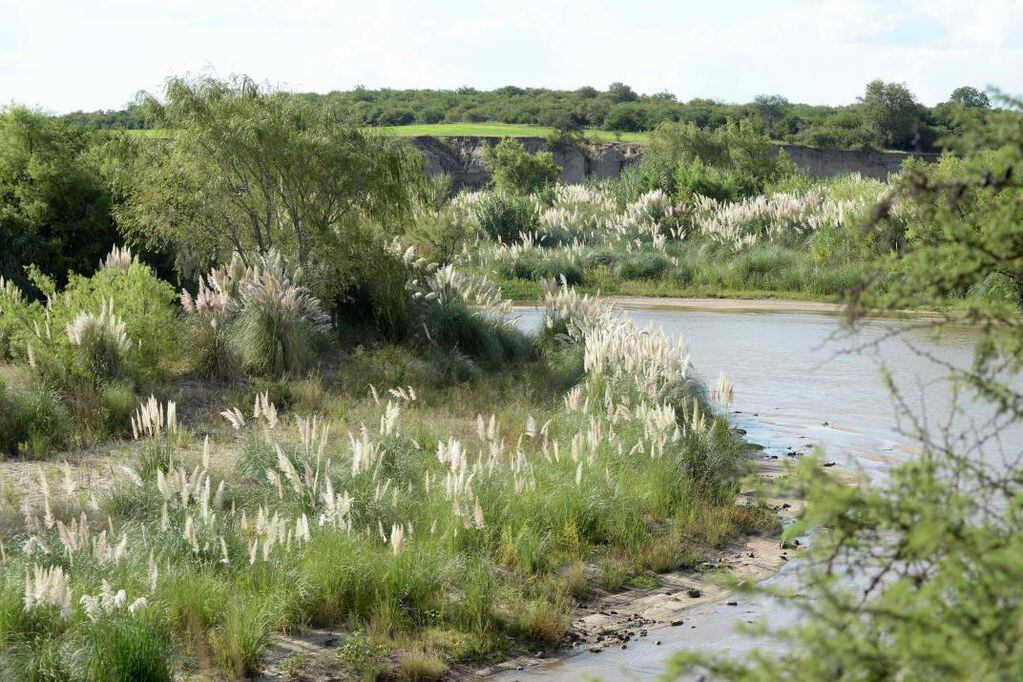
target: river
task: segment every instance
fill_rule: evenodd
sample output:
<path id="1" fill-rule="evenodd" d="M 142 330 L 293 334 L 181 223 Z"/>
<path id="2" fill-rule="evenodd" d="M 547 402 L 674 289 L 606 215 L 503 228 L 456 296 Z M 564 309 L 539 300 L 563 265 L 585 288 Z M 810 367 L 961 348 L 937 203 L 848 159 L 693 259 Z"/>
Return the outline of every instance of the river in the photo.
<path id="1" fill-rule="evenodd" d="M 912 422 L 897 410 L 891 393 L 882 380 L 881 367 L 888 367 L 905 405 L 932 428 L 951 423 L 959 430 L 991 418 L 984 406 L 961 399 L 954 403 L 947 370 L 933 359 L 964 367 L 971 359 L 975 333 L 967 326 L 948 326 L 937 336 L 925 318 L 867 320 L 852 331 L 843 327 L 841 316 L 816 312 L 772 312 L 658 307 L 652 305 L 625 308 L 639 327 L 653 326 L 686 343 L 694 370 L 712 383 L 722 370 L 735 385 L 735 397 L 729 417 L 735 426 L 747 430 L 746 438 L 783 457 L 791 451 L 806 453 L 820 446 L 828 459 L 859 470 L 874 481 L 883 477 L 892 464 L 915 454 Z M 736 632 L 736 626 L 755 620 L 779 627 L 792 621 L 793 611 L 764 597 L 741 597 L 737 607 L 717 603 L 684 613 L 685 626 L 652 631 L 649 637 L 631 643 L 627 650 L 609 649 L 597 654 L 585 652 L 505 675 L 503 679 L 595 680 L 652 680 L 662 673 L 668 656 L 686 647 L 738 656 L 759 644 L 754 638 Z M 770 581 L 791 585 L 798 581 L 799 561 L 787 564 Z M 516 309 L 522 328 L 536 328 L 541 322 L 538 310 Z M 1022 431 L 1015 427 L 1002 433 L 1001 445 L 1018 450 L 1023 443 Z M 1000 453 L 992 450 L 983 455 L 998 460 Z"/>

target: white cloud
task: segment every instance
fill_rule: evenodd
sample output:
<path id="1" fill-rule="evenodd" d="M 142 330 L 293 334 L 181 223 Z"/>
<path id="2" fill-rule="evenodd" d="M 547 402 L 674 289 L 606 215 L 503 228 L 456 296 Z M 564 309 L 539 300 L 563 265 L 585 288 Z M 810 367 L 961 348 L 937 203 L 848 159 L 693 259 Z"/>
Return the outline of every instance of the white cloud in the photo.
<path id="1" fill-rule="evenodd" d="M 959 0 L 832 0 L 828 2 L 734 0 L 728 3 L 678 2 L 667 0 L 550 1 L 546 0 L 385 0 L 381 2 L 306 0 L 284 3 L 274 0 L 93 0 L 89 2 L 0 0 L 0 101 L 18 100 L 57 110 L 121 106 L 136 90 L 158 88 L 166 76 L 210 69 L 221 75 L 239 72 L 296 89 L 327 91 L 362 83 L 369 87 L 455 87 L 465 84 L 488 88 L 511 84 L 574 88 L 587 83 L 600 88 L 619 79 L 644 92 L 670 90 L 683 99 L 700 96 L 744 101 L 759 93 L 778 93 L 798 101 L 840 103 L 852 101 L 873 77 L 907 82 L 924 102 L 939 102 L 958 84 L 999 85 L 1011 92 L 1023 92 L 1023 4 L 1017 0 L 966 2 Z"/>

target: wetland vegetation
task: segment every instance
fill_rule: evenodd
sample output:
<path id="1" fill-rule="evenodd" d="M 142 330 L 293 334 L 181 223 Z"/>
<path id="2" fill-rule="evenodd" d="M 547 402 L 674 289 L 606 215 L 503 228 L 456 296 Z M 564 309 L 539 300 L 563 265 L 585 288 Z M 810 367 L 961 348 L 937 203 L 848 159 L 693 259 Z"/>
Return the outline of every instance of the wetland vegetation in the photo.
<path id="1" fill-rule="evenodd" d="M 506 139 L 488 154 L 495 186 L 452 196 L 443 179 L 424 176 L 421 156 L 398 137 L 365 130 L 316 99 L 261 89 L 252 80 L 170 79 L 165 93 L 138 105 L 165 136 L 125 135 L 11 106 L 0 119 L 0 448 L 7 458 L 0 510 L 0 668 L 6 678 L 116 680 L 303 675 L 304 657 L 275 658 L 275 643 L 317 629 L 337 633 L 332 662 L 351 675 L 434 679 L 525 651 L 554 650 L 566 643 L 574 608 L 598 591 L 651 588 L 659 574 L 691 568 L 748 534 L 777 534 L 779 520 L 757 496 L 743 495 L 754 448 L 729 426 L 730 381 L 693 372 L 684 345 L 631 320 L 589 292 L 675 295 L 778 295 L 843 300 L 853 313 L 911 307 L 954 308 L 983 332 L 974 368 L 960 377 L 963 386 L 1018 420 L 1021 189 L 1015 174 L 1023 147 L 1017 102 L 1007 101 L 936 164 L 912 162 L 885 183 L 854 176 L 819 181 L 795 170 L 752 117 L 703 128 L 694 121 L 653 125 L 642 161 L 614 182 L 562 187 L 553 160 Z M 791 480 L 811 506 L 788 535 L 817 527 L 805 623 L 787 635 L 796 653 L 735 662 L 693 656 L 677 662 L 738 679 L 1010 675 L 1020 670 L 1020 468 L 989 472 L 949 443 L 922 437 L 925 453 L 878 488 L 840 485 L 812 458 Z M 860 571 L 882 563 L 876 584 L 861 598 L 832 579 L 833 557 Z M 544 314 L 540 331 L 525 335 L 509 319 L 510 298 L 534 300 Z"/>

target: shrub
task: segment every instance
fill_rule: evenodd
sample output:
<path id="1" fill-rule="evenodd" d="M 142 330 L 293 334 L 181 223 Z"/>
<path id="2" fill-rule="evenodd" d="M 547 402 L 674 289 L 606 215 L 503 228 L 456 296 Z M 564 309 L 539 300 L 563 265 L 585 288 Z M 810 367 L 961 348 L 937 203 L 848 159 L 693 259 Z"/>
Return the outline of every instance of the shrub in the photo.
<path id="1" fill-rule="evenodd" d="M 793 171 L 793 165 L 763 134 L 757 131 L 748 118 L 737 122 L 731 121 L 716 130 L 702 129 L 691 123 L 663 122 L 651 135 L 650 142 L 634 175 L 628 179 L 629 184 L 641 192 L 659 188 L 673 196 L 691 193 L 695 185 L 716 193 L 738 193 L 728 198 L 753 194 L 762 191 L 764 184 Z"/>
<path id="2" fill-rule="evenodd" d="M 463 355 L 493 368 L 530 356 L 533 348 L 531 341 L 507 319 L 510 302 L 502 298 L 500 289 L 483 277 L 468 275 L 450 265 L 440 268 L 416 257 L 413 248 L 403 252 L 402 260 L 413 274 L 409 282 L 410 313 L 410 333 L 433 348 L 449 353 L 453 359 Z M 400 250 L 400 245 L 395 241 L 395 250 Z"/>
<path id="3" fill-rule="evenodd" d="M 132 346 L 125 331 L 125 323 L 114 314 L 112 301 L 101 305 L 99 315 L 88 312 L 79 312 L 67 327 L 67 336 L 84 369 L 94 379 L 119 377 L 123 373 L 125 359 Z"/>
<path id="4" fill-rule="evenodd" d="M 556 603 L 543 599 L 537 599 L 516 605 L 512 619 L 511 626 L 512 630 L 529 640 L 545 646 L 552 646 L 558 644 L 569 628 L 568 606 L 563 599 Z"/>
<path id="5" fill-rule="evenodd" d="M 441 348 L 456 351 L 481 362 L 489 368 L 497 368 L 510 362 L 523 359 L 530 354 L 530 341 L 519 331 L 502 320 L 482 317 L 460 304 L 448 303 L 426 307 L 422 314 L 423 321 L 428 328 L 432 342 Z"/>
<path id="6" fill-rule="evenodd" d="M 52 391 L 42 388 L 35 388 L 21 392 L 11 392 L 0 380 L 0 452 L 8 454 L 16 454 L 25 447 L 33 456 L 43 456 L 52 448 L 61 447 L 67 443 L 69 414 L 66 408 Z"/>
<path id="7" fill-rule="evenodd" d="M 347 635 L 337 646 L 337 654 L 340 661 L 358 672 L 369 672 L 379 665 L 381 659 L 386 653 L 386 648 L 374 642 L 367 636 L 360 631 L 356 631 Z"/>
<path id="8" fill-rule="evenodd" d="M 428 212 L 418 216 L 415 225 L 408 236 L 418 245 L 426 247 L 425 252 L 428 257 L 442 265 L 451 263 L 472 236 L 469 221 L 462 220 L 449 208 Z"/>
<path id="9" fill-rule="evenodd" d="M 538 249 L 528 249 L 497 261 L 497 272 L 502 277 L 523 279 L 534 281 L 553 278 L 558 279 L 563 278 L 569 284 L 580 284 L 584 278 L 583 270 L 572 255 L 563 251 Z"/>
<path id="10" fill-rule="evenodd" d="M 226 381 L 236 378 L 241 372 L 241 359 L 230 336 L 228 324 L 215 316 L 187 315 L 183 319 L 183 330 L 186 347 L 190 349 L 191 363 L 191 371 L 199 378 L 206 381 Z"/>
<path id="11" fill-rule="evenodd" d="M 674 171 L 675 199 L 681 202 L 690 202 L 696 196 L 705 196 L 720 201 L 733 201 L 753 192 L 756 181 L 733 170 L 725 170 L 707 165 L 697 157 L 690 160 L 680 162 Z"/>
<path id="12" fill-rule="evenodd" d="M 269 643 L 272 632 L 271 625 L 271 617 L 266 608 L 253 596 L 234 599 L 229 602 L 222 624 L 210 634 L 210 644 L 216 659 L 221 668 L 231 673 L 238 679 L 250 677 L 259 671 L 266 654 L 266 648 Z"/>
<path id="13" fill-rule="evenodd" d="M 278 253 L 257 257 L 253 265 L 247 267 L 237 253 L 229 266 L 214 270 L 200 281 L 198 294 L 194 297 L 186 291 L 180 296 L 186 312 L 195 319 L 190 322 L 196 329 L 208 324 L 211 328 L 199 340 L 205 340 L 207 345 L 199 350 L 200 370 L 210 371 L 210 366 L 219 358 L 231 359 L 230 354 L 235 353 L 243 368 L 250 373 L 276 376 L 301 370 L 309 363 L 318 339 L 330 326 L 328 317 L 321 309 L 320 301 L 298 282 L 302 272 L 286 264 Z"/>
<path id="14" fill-rule="evenodd" d="M 529 154 L 521 142 L 513 138 L 504 138 L 500 143 L 484 150 L 484 161 L 493 174 L 493 181 L 495 188 L 502 192 L 525 194 L 533 193 L 556 182 L 561 174 L 561 169 L 555 162 L 550 151 L 542 151 L 535 154 Z"/>
<path id="15" fill-rule="evenodd" d="M 5 337 L 9 353 L 18 359 L 39 360 L 38 375 L 49 384 L 63 389 L 80 382 L 96 385 L 110 378 L 123 378 L 134 383 L 146 383 L 163 377 L 179 348 L 173 287 L 158 278 L 151 268 L 139 263 L 126 251 L 117 250 L 118 259 L 109 257 L 103 267 L 90 277 L 71 275 L 65 290 L 52 292 L 46 305 L 25 299 L 13 285 L 0 283 L 0 335 Z"/>
<path id="16" fill-rule="evenodd" d="M 663 254 L 655 252 L 639 252 L 628 255 L 615 267 L 615 276 L 621 279 L 649 279 L 658 277 L 668 270 L 673 266 L 672 260 Z"/>
<path id="17" fill-rule="evenodd" d="M 536 206 L 529 198 L 498 192 L 484 194 L 473 208 L 473 216 L 481 233 L 489 238 L 510 244 L 520 240 L 521 236 L 535 230 L 537 226 Z"/>
<path id="18" fill-rule="evenodd" d="M 180 349 L 174 288 L 157 276 L 153 269 L 135 260 L 129 252 L 121 251 L 119 260 L 108 257 L 103 267 L 90 277 L 74 276 L 70 278 L 67 286 L 50 308 L 54 324 L 67 324 L 83 312 L 94 313 L 103 309 L 106 303 L 108 316 L 116 316 L 123 324 L 123 334 L 131 343 L 125 354 L 126 369 L 133 380 L 143 382 L 159 379 L 167 373 L 168 365 Z"/>
<path id="19" fill-rule="evenodd" d="M 420 648 L 398 653 L 397 672 L 399 679 L 425 682 L 442 679 L 448 671 L 448 667 L 445 663 L 437 654 Z"/>
<path id="20" fill-rule="evenodd" d="M 114 682 L 122 680 L 137 680 L 141 682 L 169 682 L 172 678 L 170 665 L 171 653 L 169 634 L 157 617 L 144 608 L 137 613 L 121 617 L 105 617 L 89 625 L 87 635 L 90 646 L 85 652 L 88 657 L 85 667 L 89 672 L 88 679 L 104 682 Z"/>

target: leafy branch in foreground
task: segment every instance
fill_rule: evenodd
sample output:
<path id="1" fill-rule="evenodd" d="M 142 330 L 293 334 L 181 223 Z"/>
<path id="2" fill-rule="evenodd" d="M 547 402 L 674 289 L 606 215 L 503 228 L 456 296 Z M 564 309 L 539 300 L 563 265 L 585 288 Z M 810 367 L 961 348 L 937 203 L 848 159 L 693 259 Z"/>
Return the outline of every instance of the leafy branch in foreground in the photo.
<path id="1" fill-rule="evenodd" d="M 741 662 L 687 652 L 674 658 L 667 677 L 698 668 L 729 680 L 796 679 L 1017 679 L 1023 672 L 1023 477 L 1019 449 L 1004 448 L 999 437 L 1023 420 L 1020 372 L 1023 367 L 1023 339 L 1019 310 L 1023 297 L 1023 189 L 1015 171 L 1023 158 L 1023 123 L 1019 101 L 1009 101 L 1015 112 L 990 118 L 982 139 L 993 149 L 968 156 L 959 177 L 941 177 L 922 168 L 907 175 L 895 196 L 925 217 L 929 229 L 915 248 L 893 257 L 896 276 L 868 281 L 853 295 L 850 310 L 854 320 L 870 309 L 899 310 L 922 296 L 943 301 L 980 286 L 1001 290 L 966 299 L 965 318 L 979 333 L 973 363 L 965 369 L 943 364 L 955 381 L 954 398 L 980 399 L 991 414 L 967 430 L 956 427 L 954 416 L 937 432 L 927 429 L 921 416 L 912 413 L 892 383 L 899 413 L 908 418 L 922 449 L 918 457 L 893 469 L 885 481 L 869 486 L 846 486 L 809 461 L 793 477 L 808 501 L 807 513 L 788 532 L 789 536 L 816 531 L 799 581 L 804 600 L 793 593 L 761 586 L 754 589 L 774 595 L 796 610 L 795 625 L 770 632 L 780 647 L 758 651 Z M 948 316 L 919 324 L 940 328 L 964 318 Z M 886 221 L 890 203 L 880 204 L 874 223 Z"/>

